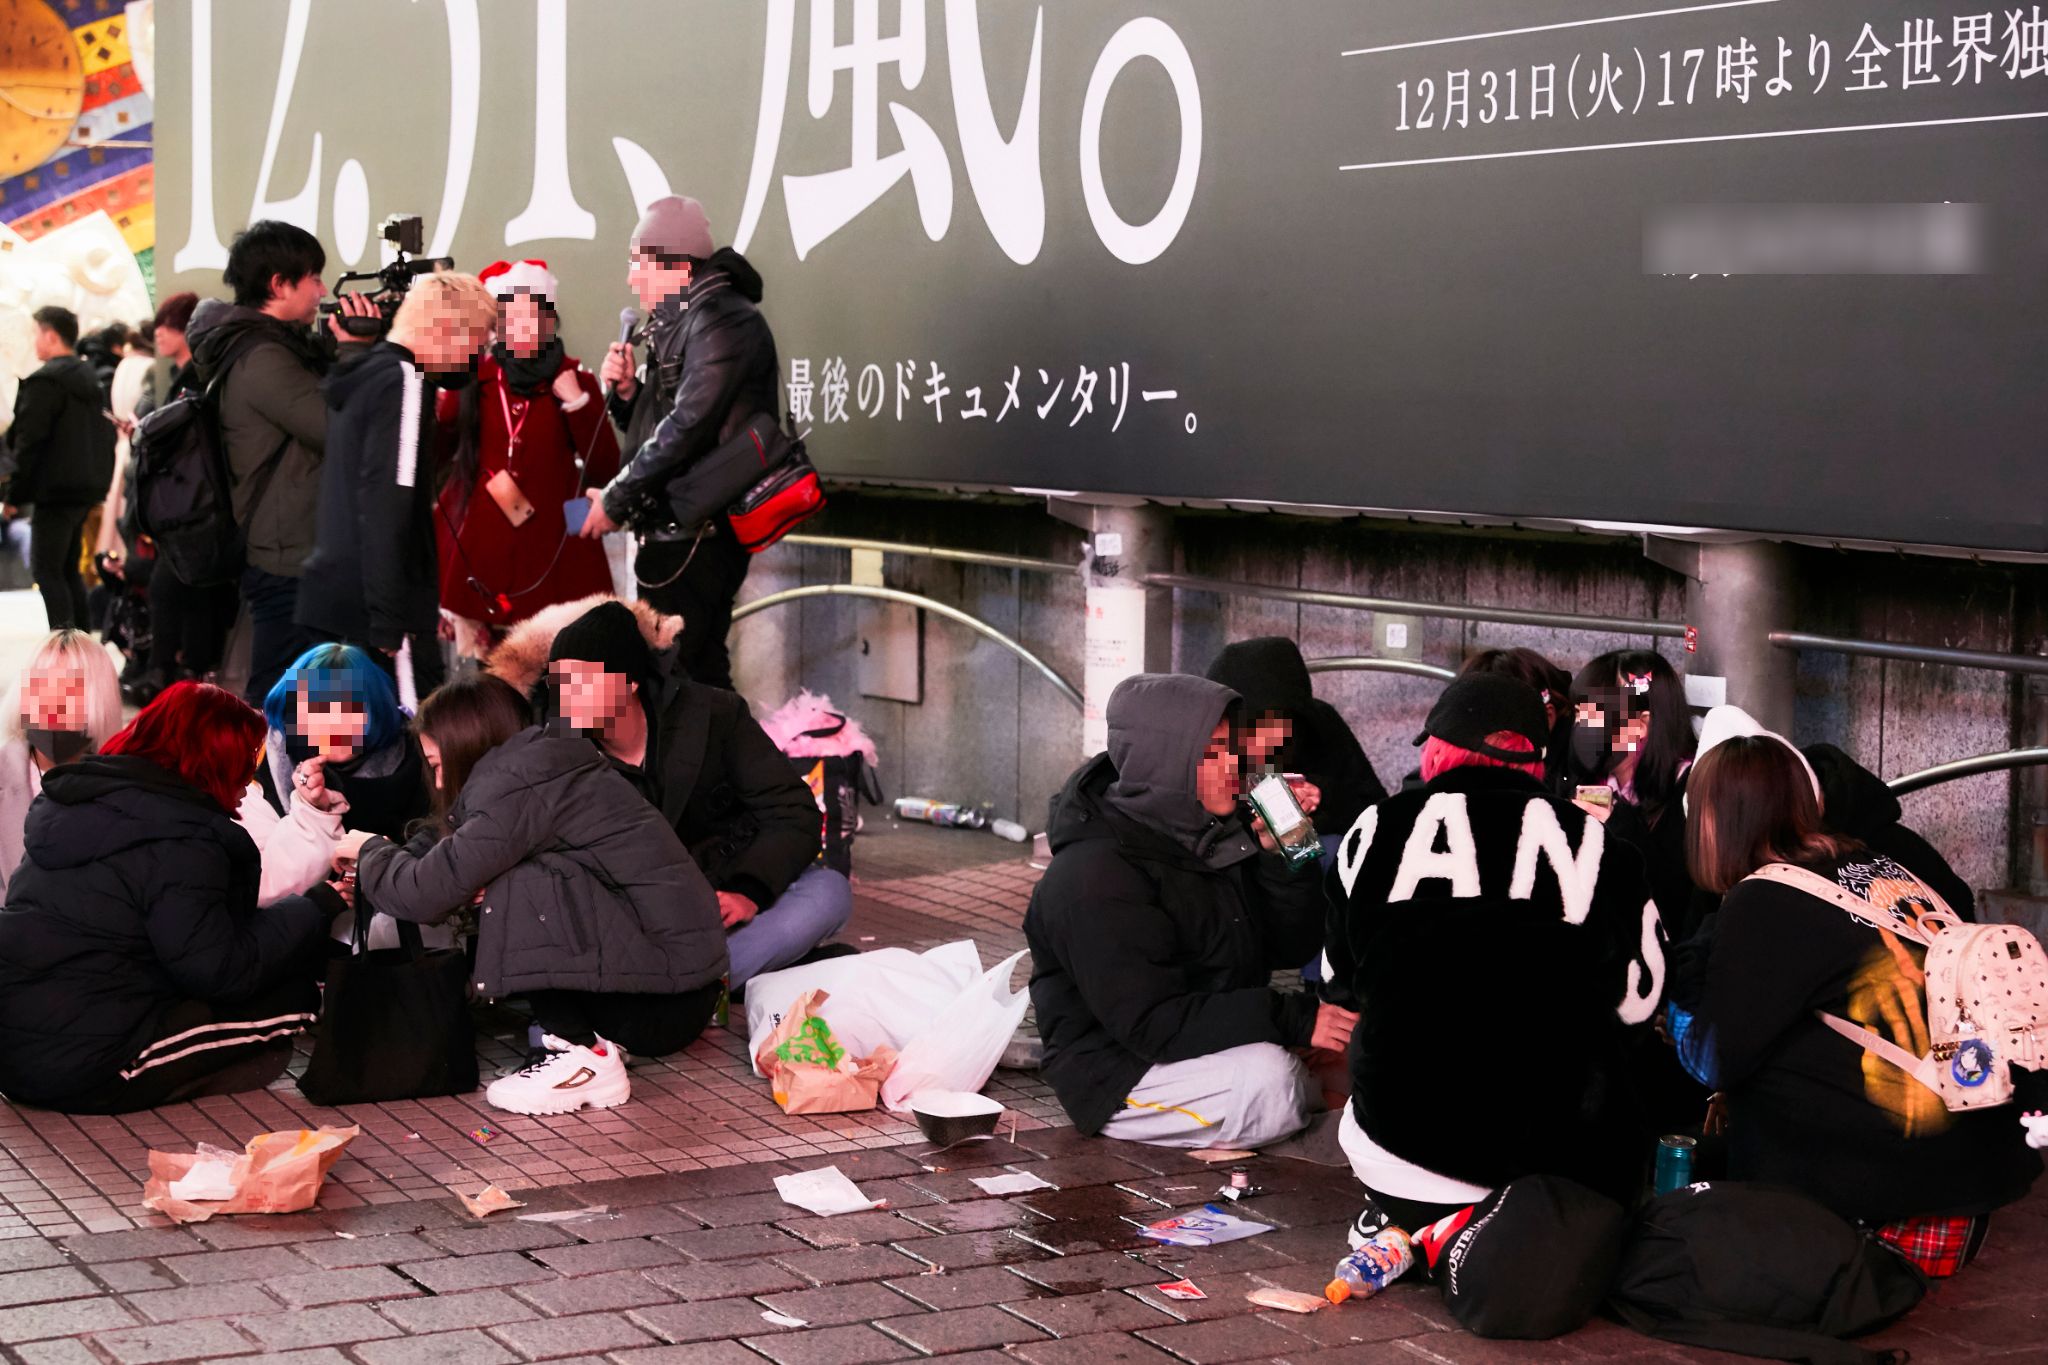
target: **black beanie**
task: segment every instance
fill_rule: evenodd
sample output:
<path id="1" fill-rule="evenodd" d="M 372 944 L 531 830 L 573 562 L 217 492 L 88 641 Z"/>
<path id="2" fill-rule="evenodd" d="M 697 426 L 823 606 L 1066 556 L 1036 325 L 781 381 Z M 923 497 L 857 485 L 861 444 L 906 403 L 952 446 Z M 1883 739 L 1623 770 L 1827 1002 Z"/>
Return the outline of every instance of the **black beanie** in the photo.
<path id="1" fill-rule="evenodd" d="M 651 680 L 657 672 L 654 657 L 642 634 L 634 612 L 616 600 L 601 603 L 561 630 L 554 638 L 548 657 L 549 663 L 571 660 L 601 664 L 607 672 L 620 674 L 639 684 Z"/>

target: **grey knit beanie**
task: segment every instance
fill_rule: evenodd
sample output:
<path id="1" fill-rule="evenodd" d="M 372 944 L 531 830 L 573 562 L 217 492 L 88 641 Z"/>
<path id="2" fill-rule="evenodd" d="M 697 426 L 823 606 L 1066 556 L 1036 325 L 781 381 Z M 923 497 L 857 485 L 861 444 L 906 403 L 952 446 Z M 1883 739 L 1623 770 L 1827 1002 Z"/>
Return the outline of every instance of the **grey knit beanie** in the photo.
<path id="1" fill-rule="evenodd" d="M 688 257 L 698 260 L 709 259 L 714 250 L 710 224 L 703 206 L 694 199 L 682 196 L 669 196 L 651 202 L 634 229 L 629 244 L 629 251 L 651 250 L 665 257 Z"/>

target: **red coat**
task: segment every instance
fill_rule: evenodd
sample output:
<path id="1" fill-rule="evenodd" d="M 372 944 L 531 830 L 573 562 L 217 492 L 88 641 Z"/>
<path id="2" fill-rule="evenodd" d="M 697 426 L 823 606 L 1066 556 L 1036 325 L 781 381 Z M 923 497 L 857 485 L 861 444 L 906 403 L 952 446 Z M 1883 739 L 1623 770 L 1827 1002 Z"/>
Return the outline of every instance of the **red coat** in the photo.
<path id="1" fill-rule="evenodd" d="M 507 391 L 497 359 L 487 354 L 478 365 L 478 405 L 481 423 L 478 475 L 467 496 L 452 479 L 439 498 L 440 603 L 448 612 L 501 629 L 551 605 L 613 590 L 601 542 L 565 537 L 564 503 L 588 488 L 605 486 L 618 471 L 619 451 L 596 377 L 565 355 L 563 369 L 573 373 L 587 400 L 577 411 L 567 413 L 550 389 L 526 399 Z M 507 465 L 511 431 L 519 432 L 518 448 L 510 453 L 512 477 L 535 513 L 515 528 L 484 485 Z M 460 395 L 443 391 L 437 398 L 437 413 L 448 449 L 459 441 Z M 578 480 L 574 459 L 589 449 L 589 462 Z"/>

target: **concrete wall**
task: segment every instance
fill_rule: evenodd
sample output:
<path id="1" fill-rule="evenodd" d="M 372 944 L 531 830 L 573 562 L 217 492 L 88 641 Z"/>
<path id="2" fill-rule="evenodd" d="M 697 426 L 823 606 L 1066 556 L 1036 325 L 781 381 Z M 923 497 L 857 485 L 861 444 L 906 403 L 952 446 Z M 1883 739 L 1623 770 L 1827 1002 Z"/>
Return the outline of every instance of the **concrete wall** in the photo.
<path id="1" fill-rule="evenodd" d="M 735 627 L 739 684 L 764 711 L 802 686 L 828 693 L 876 736 L 887 793 L 988 802 L 1037 829 L 1047 801 L 1079 758 L 1080 713 L 1010 652 L 936 616 L 924 621 L 924 700 L 916 706 L 857 695 L 855 641 L 864 604 L 852 599 L 815 599 L 765 612 Z M 1355 520 L 1328 521 L 1254 514 L 1182 512 L 1176 520 L 1177 569 L 1190 575 L 1412 599 L 1679 621 L 1684 618 L 1684 579 L 1646 559 L 1632 539 L 1451 530 Z M 1796 740 L 1832 740 L 1886 778 L 1961 756 L 2008 748 L 2016 741 L 2016 684 L 2004 674 L 1810 654 L 1800 658 Z M 1796 550 L 1801 628 L 1822 633 L 2000 651 L 2035 648 L 2019 624 L 2039 595 L 2040 572 L 1930 559 Z M 1080 535 L 1033 504 L 842 493 L 810 532 L 1077 560 Z M 1082 586 L 1078 578 L 888 557 L 885 583 L 963 608 L 1015 636 L 1078 687 L 1082 670 Z M 1173 666 L 1199 673 L 1225 642 L 1265 633 L 1295 636 L 1308 657 L 1374 653 L 1371 613 L 1183 591 L 1174 599 Z M 1907 817 L 1979 888 L 2013 881 L 2014 779 L 1992 774 L 1907 797 Z M 1355 672 L 1320 675 L 1316 687 L 1350 722 L 1390 787 L 1414 766 L 1413 740 L 1437 689 L 1427 678 Z M 1686 656 L 1679 640 L 1426 619 L 1419 623 L 1421 659 L 1452 668 L 1475 649 L 1528 644 L 1570 668 L 1614 648 L 1658 648 L 1683 670 Z M 845 582 L 850 560 L 843 550 L 782 546 L 759 558 L 743 599 L 806 583 Z"/>

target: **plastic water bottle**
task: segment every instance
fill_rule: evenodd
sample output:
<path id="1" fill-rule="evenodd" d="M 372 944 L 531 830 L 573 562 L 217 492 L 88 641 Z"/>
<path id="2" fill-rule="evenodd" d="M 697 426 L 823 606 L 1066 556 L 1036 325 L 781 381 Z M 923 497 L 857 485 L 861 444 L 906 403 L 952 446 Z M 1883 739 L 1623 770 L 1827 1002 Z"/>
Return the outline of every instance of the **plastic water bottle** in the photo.
<path id="1" fill-rule="evenodd" d="M 937 826 L 980 829 L 987 827 L 988 819 L 984 812 L 974 807 L 940 801 L 928 798 L 899 798 L 895 804 L 895 813 L 899 819 L 927 823 Z"/>
<path id="2" fill-rule="evenodd" d="M 1413 1246 L 1407 1234 L 1399 1228 L 1389 1226 L 1336 1264 L 1333 1278 L 1325 1288 L 1324 1295 L 1333 1304 L 1340 1304 L 1352 1298 L 1364 1299 L 1378 1293 L 1409 1270 L 1415 1262 Z"/>

